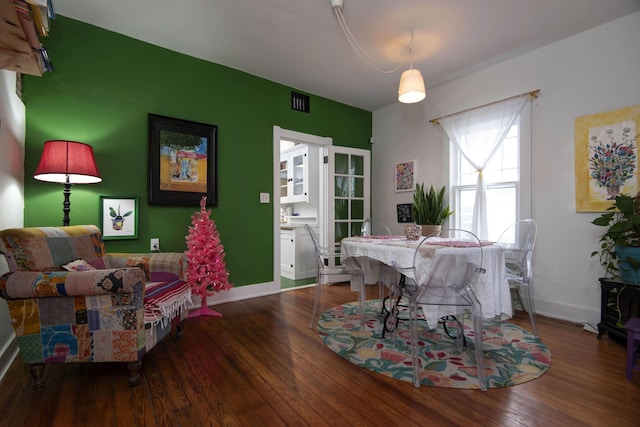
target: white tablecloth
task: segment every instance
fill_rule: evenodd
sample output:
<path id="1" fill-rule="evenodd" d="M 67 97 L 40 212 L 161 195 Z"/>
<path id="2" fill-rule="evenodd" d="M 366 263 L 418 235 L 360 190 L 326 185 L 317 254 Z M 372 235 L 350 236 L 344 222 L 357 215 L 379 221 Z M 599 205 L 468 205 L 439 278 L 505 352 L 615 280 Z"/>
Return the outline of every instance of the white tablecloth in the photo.
<path id="1" fill-rule="evenodd" d="M 343 239 L 341 245 L 341 262 L 351 269 L 365 272 L 365 283 L 370 284 L 380 282 L 389 285 L 398 279 L 396 269 L 403 268 L 402 272 L 412 279 L 415 279 L 411 270 L 405 270 L 413 266 L 415 251 L 420 241 L 411 241 L 399 236 L 374 236 L 370 237 L 352 237 Z M 511 297 L 506 274 L 503 249 L 497 245 L 483 246 L 483 256 L 482 267 L 486 270 L 486 274 L 481 274 L 473 289 L 482 305 L 482 313 L 484 318 L 496 318 L 507 319 L 511 317 L 512 313 Z M 466 266 L 467 258 L 471 252 L 467 248 L 445 247 L 436 250 L 432 257 L 426 258 L 417 266 L 418 282 L 424 283 L 429 276 L 432 262 L 440 256 L 446 254 L 454 254 L 457 262 Z M 441 307 L 439 312 L 434 306 L 422 307 L 430 327 L 434 327 L 433 320 L 447 314 L 454 314 L 448 309 Z"/>

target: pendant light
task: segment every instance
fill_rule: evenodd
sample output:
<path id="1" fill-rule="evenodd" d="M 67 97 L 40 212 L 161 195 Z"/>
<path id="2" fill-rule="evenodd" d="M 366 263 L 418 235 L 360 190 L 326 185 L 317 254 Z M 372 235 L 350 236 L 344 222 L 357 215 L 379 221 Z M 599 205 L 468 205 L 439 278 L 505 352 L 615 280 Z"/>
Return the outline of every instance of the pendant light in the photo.
<path id="1" fill-rule="evenodd" d="M 398 100 L 402 103 L 416 103 L 422 101 L 426 96 L 424 81 L 420 71 L 416 69 L 411 68 L 403 72 L 401 76 L 398 92 Z"/>
<path id="2" fill-rule="evenodd" d="M 331 4 L 341 28 L 349 43 L 363 61 L 375 69 L 383 73 L 390 73 L 394 72 L 400 68 L 406 58 L 410 57 L 410 68 L 402 73 L 398 91 L 398 100 L 402 103 L 416 103 L 422 101 L 426 95 L 425 84 L 421 72 L 412 66 L 413 59 L 412 55 L 413 47 L 413 30 L 411 33 L 411 39 L 406 51 L 391 70 L 383 70 L 372 62 L 390 62 L 377 59 L 367 53 L 357 41 L 350 30 L 342 13 L 342 9 L 344 0 L 331 0 Z"/>

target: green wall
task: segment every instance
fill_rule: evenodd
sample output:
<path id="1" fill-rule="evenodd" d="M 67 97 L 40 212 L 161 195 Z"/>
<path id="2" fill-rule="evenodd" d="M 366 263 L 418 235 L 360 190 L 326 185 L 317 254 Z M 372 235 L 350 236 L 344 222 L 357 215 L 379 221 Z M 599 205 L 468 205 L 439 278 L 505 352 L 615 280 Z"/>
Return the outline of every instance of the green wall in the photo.
<path id="1" fill-rule="evenodd" d="M 108 252 L 148 252 L 150 237 L 159 237 L 162 251 L 184 251 L 192 213 L 200 207 L 149 206 L 147 199 L 148 163 L 147 113 L 151 113 L 210 124 L 218 126 L 218 205 L 211 210 L 223 243 L 231 282 L 237 286 L 273 281 L 273 205 L 259 203 L 259 192 L 269 192 L 273 201 L 273 125 L 302 132 L 331 137 L 336 145 L 370 149 L 372 116 L 370 112 L 311 95 L 310 114 L 293 111 L 290 107 L 291 88 L 226 67 L 177 53 L 64 17 L 59 15 L 52 23 L 51 36 L 44 40 L 56 70 L 41 77 L 24 76 L 23 97 L 26 109 L 25 178 L 25 226 L 56 226 L 62 224 L 62 186 L 32 179 L 44 142 L 51 139 L 64 139 L 84 142 L 93 146 L 103 182 L 97 184 L 73 186 L 71 197 L 71 224 L 99 224 L 99 195 L 139 196 L 139 240 L 105 241 Z"/>

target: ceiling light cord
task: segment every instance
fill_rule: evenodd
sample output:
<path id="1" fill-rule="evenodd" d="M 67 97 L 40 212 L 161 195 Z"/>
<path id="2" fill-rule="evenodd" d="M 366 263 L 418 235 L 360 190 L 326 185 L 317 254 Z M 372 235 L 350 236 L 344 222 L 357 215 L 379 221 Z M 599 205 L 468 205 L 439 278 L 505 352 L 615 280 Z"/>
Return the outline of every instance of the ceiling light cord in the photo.
<path id="1" fill-rule="evenodd" d="M 413 69 L 413 49 L 414 33 L 412 29 L 411 32 L 411 36 L 410 41 L 408 47 L 408 52 L 407 54 L 409 58 L 409 63 L 410 69 Z"/>
<path id="2" fill-rule="evenodd" d="M 411 69 L 412 67 L 412 60 L 413 36 L 413 31 L 411 31 L 411 37 L 409 45 L 407 47 L 397 60 L 393 61 L 382 60 L 371 55 L 359 44 L 349 28 L 340 8 L 334 7 L 335 13 L 340 26 L 348 42 L 364 62 L 381 73 L 390 74 L 396 72 L 404 63 L 408 56 L 411 61 Z M 398 64 L 391 69 L 382 69 L 373 62 Z"/>

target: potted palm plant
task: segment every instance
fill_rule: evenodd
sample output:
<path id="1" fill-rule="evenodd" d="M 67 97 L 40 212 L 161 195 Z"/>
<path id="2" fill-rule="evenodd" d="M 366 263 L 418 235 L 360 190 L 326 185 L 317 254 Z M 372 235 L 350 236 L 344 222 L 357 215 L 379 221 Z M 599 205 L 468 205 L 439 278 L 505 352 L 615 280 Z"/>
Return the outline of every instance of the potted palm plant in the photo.
<path id="1" fill-rule="evenodd" d="M 413 205 L 413 213 L 416 224 L 422 226 L 422 235 L 428 235 L 440 230 L 444 221 L 454 212 L 449 209 L 449 205 L 445 203 L 444 199 L 445 189 L 444 185 L 439 191 L 432 185 L 429 190 L 425 190 L 424 184 L 418 183 L 414 192 Z"/>
<path id="2" fill-rule="evenodd" d="M 607 227 L 599 239 L 600 245 L 599 251 L 592 252 L 591 256 L 599 255 L 599 260 L 605 271 L 605 277 L 614 278 L 620 278 L 627 283 L 640 283 L 640 193 L 634 197 L 623 194 L 616 195 L 614 204 L 608 208 L 607 212 L 592 221 L 593 225 Z"/>

